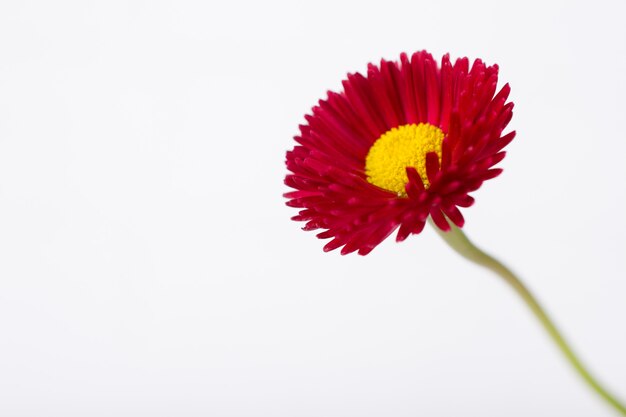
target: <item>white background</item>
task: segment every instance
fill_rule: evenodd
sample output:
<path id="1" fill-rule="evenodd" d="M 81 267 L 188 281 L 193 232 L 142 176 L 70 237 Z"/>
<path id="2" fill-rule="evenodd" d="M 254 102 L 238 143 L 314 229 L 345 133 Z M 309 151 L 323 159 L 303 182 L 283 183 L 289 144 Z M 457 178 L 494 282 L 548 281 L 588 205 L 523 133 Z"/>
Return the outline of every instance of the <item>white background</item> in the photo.
<path id="1" fill-rule="evenodd" d="M 366 257 L 322 253 L 323 243 L 288 219 L 297 211 L 284 206 L 284 155 L 305 113 L 349 72 L 364 71 L 366 63 L 421 49 L 440 55 L 479 57 L 501 66 L 501 80 L 511 82 L 515 113 L 511 128 L 519 132 L 501 166 L 506 172 L 475 193 L 477 205 L 465 210 L 467 235 L 511 265 L 537 293 L 585 361 L 611 389 L 626 399 L 626 132 L 626 34 L 624 2 L 385 1 L 237 2 L 51 2 L 3 1 L 0 7 L 0 416 L 304 416 L 309 417 L 426 416 L 615 416 L 571 371 L 524 305 L 495 277 L 458 257 L 429 229 L 399 245 L 390 239 Z"/>

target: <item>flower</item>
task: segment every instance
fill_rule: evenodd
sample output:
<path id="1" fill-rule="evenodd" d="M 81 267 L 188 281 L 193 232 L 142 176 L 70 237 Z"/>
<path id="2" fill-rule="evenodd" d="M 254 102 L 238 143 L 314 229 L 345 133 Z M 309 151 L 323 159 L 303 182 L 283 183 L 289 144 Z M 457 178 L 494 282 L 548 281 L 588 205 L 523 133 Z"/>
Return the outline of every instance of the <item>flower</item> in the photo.
<path id="1" fill-rule="evenodd" d="M 285 194 L 289 206 L 303 209 L 292 220 L 305 221 L 304 230 L 326 229 L 316 236 L 320 238 L 334 238 L 323 247 L 326 252 L 342 247 L 341 254 L 353 253 L 367 254 L 398 228 L 397 241 L 402 241 L 412 234 L 420 234 L 429 215 L 437 227 L 445 231 L 451 229 L 447 219 L 459 227 L 463 227 L 464 219 L 459 209 L 471 206 L 475 200 L 468 194 L 479 188 L 483 182 L 500 174 L 503 170 L 492 167 L 505 157 L 503 149 L 514 137 L 516 132 L 502 133 L 512 117 L 513 103 L 506 101 L 510 91 L 508 83 L 496 94 L 498 65 L 487 66 L 478 58 L 470 67 L 468 58 L 458 58 L 453 65 L 447 54 L 443 55 L 440 67 L 429 52 L 421 51 L 411 55 L 401 54 L 399 62 L 381 60 L 380 66 L 369 64 L 366 77 L 360 73 L 348 74 L 341 93 L 332 92 L 305 116 L 307 124 L 299 125 L 300 134 L 293 139 L 299 144 L 286 154 L 287 175 L 284 183 L 295 190 Z"/>

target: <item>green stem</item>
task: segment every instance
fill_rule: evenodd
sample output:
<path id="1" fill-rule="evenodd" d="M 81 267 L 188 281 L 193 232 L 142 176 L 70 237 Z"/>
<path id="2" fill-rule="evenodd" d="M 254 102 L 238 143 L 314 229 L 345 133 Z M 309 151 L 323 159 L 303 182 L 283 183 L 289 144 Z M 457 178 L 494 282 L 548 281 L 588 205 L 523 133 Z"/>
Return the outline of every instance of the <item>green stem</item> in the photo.
<path id="1" fill-rule="evenodd" d="M 617 411 L 626 417 L 626 407 L 613 396 L 592 376 L 569 346 L 557 328 L 535 297 L 523 283 L 505 266 L 500 262 L 475 246 L 458 227 L 451 225 L 452 229 L 448 232 L 443 232 L 437 227 L 433 225 L 435 229 L 451 248 L 467 259 L 489 269 L 497 274 L 514 289 L 532 311 L 569 362 L 589 386 Z"/>

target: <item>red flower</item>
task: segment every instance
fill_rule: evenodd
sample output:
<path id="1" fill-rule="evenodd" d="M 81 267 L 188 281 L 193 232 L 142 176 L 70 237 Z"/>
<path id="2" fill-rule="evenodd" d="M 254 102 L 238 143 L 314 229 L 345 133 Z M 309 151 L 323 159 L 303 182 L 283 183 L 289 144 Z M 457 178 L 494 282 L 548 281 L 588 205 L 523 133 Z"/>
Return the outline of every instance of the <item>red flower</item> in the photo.
<path id="1" fill-rule="evenodd" d="M 303 208 L 293 220 L 306 221 L 304 230 L 327 229 L 316 236 L 320 238 L 334 238 L 323 247 L 327 252 L 343 246 L 341 254 L 355 252 L 365 255 L 398 228 L 397 241 L 403 241 L 409 234 L 421 233 L 429 215 L 441 230 L 450 230 L 446 217 L 460 228 L 465 222 L 459 208 L 472 206 L 474 200 L 469 194 L 479 188 L 484 181 L 495 177 L 503 171 L 492 167 L 505 157 L 503 149 L 514 137 L 516 132 L 502 133 L 512 116 L 513 103 L 506 103 L 510 89 L 507 83 L 496 95 L 498 65 L 487 66 L 480 60 L 475 60 L 470 70 L 468 58 L 457 59 L 453 66 L 448 55 L 443 56 L 440 68 L 429 53 L 422 51 L 409 56 L 402 54 L 399 62 L 381 61 L 380 66 L 368 65 L 367 76 L 351 73 L 343 82 L 344 92 L 331 92 L 305 117 L 308 124 L 300 125 L 300 135 L 294 138 L 299 144 L 285 155 L 289 172 L 284 184 L 296 190 L 285 194 L 288 206 Z"/>

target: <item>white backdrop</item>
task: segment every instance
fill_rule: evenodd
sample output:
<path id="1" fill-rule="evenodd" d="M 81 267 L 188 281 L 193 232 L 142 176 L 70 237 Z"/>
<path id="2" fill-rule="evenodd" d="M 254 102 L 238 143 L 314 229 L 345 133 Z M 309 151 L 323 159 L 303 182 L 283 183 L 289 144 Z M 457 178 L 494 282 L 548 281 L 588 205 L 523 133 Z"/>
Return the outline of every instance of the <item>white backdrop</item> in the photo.
<path id="1" fill-rule="evenodd" d="M 385 1 L 184 2 L 174 1 L 68 2 L 4 1 L 0 6 L 0 416 L 308 416 L 312 417 L 425 416 L 614 416 L 579 380 L 517 297 L 493 276 L 458 257 L 429 229 L 399 245 L 390 239 L 366 257 L 322 253 L 323 243 L 288 219 L 297 211 L 284 206 L 284 155 L 305 113 L 349 72 L 365 70 L 366 63 L 421 49 L 499 63 L 502 81 L 511 82 L 515 113 L 510 127 L 519 132 L 501 166 L 506 172 L 475 193 L 477 205 L 465 210 L 467 235 L 516 269 L 544 303 L 585 361 L 611 389 L 626 399 L 626 163 L 626 81 L 625 2 Z"/>

